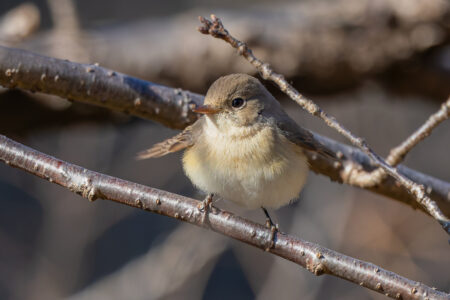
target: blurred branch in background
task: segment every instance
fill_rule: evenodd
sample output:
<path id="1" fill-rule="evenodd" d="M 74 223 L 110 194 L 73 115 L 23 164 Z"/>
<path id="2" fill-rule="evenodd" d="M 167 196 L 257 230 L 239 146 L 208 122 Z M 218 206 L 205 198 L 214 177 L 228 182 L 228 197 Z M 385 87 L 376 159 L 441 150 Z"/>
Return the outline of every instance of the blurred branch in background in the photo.
<path id="1" fill-rule="evenodd" d="M 436 290 L 425 285 L 408 279 L 369 263 L 349 257 L 329 249 L 280 232 L 275 232 L 276 238 L 272 240 L 273 231 L 263 226 L 221 210 L 214 208 L 206 216 L 198 208 L 199 201 L 189 198 L 126 181 L 82 168 L 68 163 L 32 149 L 0 135 L 0 160 L 11 166 L 16 167 L 60 185 L 92 201 L 99 198 L 116 202 L 167 216 L 209 229 L 274 254 L 298 264 L 316 275 L 328 274 L 342 278 L 359 285 L 396 299 L 419 299 L 425 297 L 430 297 L 436 299 L 447 299 L 450 295 Z M 267 247 L 275 241 L 272 248 Z"/>
<path id="2" fill-rule="evenodd" d="M 276 5 L 240 6 L 239 10 L 220 10 L 220 14 L 232 22 L 230 29 L 244 39 L 265 60 L 271 61 L 274 67 L 287 76 L 304 92 L 326 93 L 340 91 L 359 86 L 368 80 L 373 80 L 392 91 L 406 92 L 410 95 L 426 95 L 430 99 L 441 100 L 450 93 L 450 71 L 449 67 L 450 47 L 450 27 L 447 21 L 450 8 L 448 1 L 440 0 L 405 2 L 392 0 L 372 1 L 339 1 L 307 1 L 300 3 L 281 3 Z M 97 62 L 106 67 L 145 79 L 202 92 L 218 76 L 234 72 L 255 72 L 252 68 L 236 61 L 235 54 L 218 43 L 197 35 L 193 30 L 197 25 L 192 16 L 202 14 L 198 9 L 162 18 L 124 22 L 110 26 L 80 26 L 92 23 L 85 15 L 97 10 L 105 11 L 103 5 L 92 3 L 83 8 L 78 2 L 78 9 L 68 0 L 57 1 L 47 0 L 54 26 L 22 39 L 16 46 L 52 56 L 79 61 Z M 10 92 L 7 98 L 28 103 L 38 98 L 37 108 L 50 117 L 40 124 L 22 129 L 19 124 L 33 123 L 33 116 L 20 114 L 14 128 L 6 127 L 3 132 L 26 134 L 56 124 L 63 109 L 59 109 L 52 115 L 54 99 Z M 76 123 L 77 118 L 97 122 L 97 118 L 78 105 L 67 110 L 65 123 Z M 14 110 L 7 106 L 0 113 L 0 119 L 7 118 Z M 105 112 L 104 117 L 108 120 L 116 120 L 114 115 Z M 67 49 L 66 42 L 75 46 Z M 21 18 L 28 22 L 33 18 Z M 281 57 L 288 58 L 288 64 Z M 12 45 L 2 41 L 3 45 Z M 81 53 L 79 57 L 72 54 Z"/>
<path id="3" fill-rule="evenodd" d="M 220 235 L 202 232 L 197 228 L 187 225 L 181 225 L 168 236 L 164 244 L 151 250 L 143 256 L 131 262 L 115 273 L 86 288 L 68 299 L 73 300 L 94 299 L 98 300 L 117 299 L 159 299 L 170 296 L 194 276 L 201 276 L 196 282 L 201 285 L 205 285 L 212 269 L 211 262 L 218 258 L 228 246 L 227 239 Z M 198 299 L 205 288 L 193 287 L 198 290 Z"/>
<path id="4" fill-rule="evenodd" d="M 229 20 L 231 30 L 245 41 L 266 61 L 271 61 L 274 67 L 295 82 L 298 87 L 306 92 L 326 92 L 340 90 L 359 84 L 369 77 L 374 77 L 393 90 L 427 95 L 436 98 L 446 97 L 450 92 L 449 82 L 450 74 L 443 61 L 447 58 L 450 29 L 447 20 L 450 9 L 449 1 L 441 0 L 401 1 L 393 0 L 383 0 L 375 2 L 368 0 L 339 0 L 335 1 L 310 1 L 242 8 L 235 11 L 222 10 L 215 12 Z M 83 39 L 78 41 L 77 47 L 84 49 L 90 59 L 110 68 L 142 78 L 198 91 L 206 87 L 219 76 L 234 72 L 255 72 L 252 68 L 236 62 L 235 55 L 231 50 L 225 49 L 216 41 L 208 41 L 191 30 L 197 26 L 192 17 L 204 13 L 197 10 L 182 13 L 171 17 L 139 21 L 112 27 L 84 29 L 82 33 Z M 19 47 L 52 56 L 57 52 L 60 58 L 67 58 L 78 61 L 84 61 L 83 57 L 72 57 L 56 48 L 65 46 L 54 38 L 54 30 L 37 35 L 23 43 Z"/>
<path id="5" fill-rule="evenodd" d="M 178 89 L 174 89 L 138 79 L 93 65 L 85 65 L 41 56 L 21 50 L 5 48 L 0 46 L 0 84 L 7 87 L 17 87 L 32 91 L 40 91 L 63 97 L 96 105 L 154 120 L 172 128 L 183 128 L 196 120 L 197 116 L 188 108 L 192 103 L 197 104 L 203 102 L 203 96 Z M 315 137 L 340 158 L 340 164 L 313 154 L 307 153 L 312 170 L 325 175 L 336 181 L 345 182 L 341 169 L 345 164 L 352 163 L 367 171 L 374 169 L 368 157 L 360 150 L 334 141 L 315 134 Z M 448 183 L 399 165 L 399 172 L 414 181 L 425 186 L 431 197 L 446 215 L 450 215 L 450 183 Z M 412 196 L 402 187 L 398 186 L 392 177 L 388 177 L 383 183 L 369 188 L 371 190 L 407 204 L 415 208 L 420 207 Z"/>
<path id="6" fill-rule="evenodd" d="M 16 7 L 0 17 L 0 44 L 12 46 L 16 44 L 21 42 L 36 32 L 39 27 L 40 23 L 40 13 L 38 9 L 34 4 L 30 3 L 25 3 Z"/>
<path id="7" fill-rule="evenodd" d="M 81 28 L 75 4 L 72 0 L 46 0 L 50 9 L 52 17 L 53 25 L 51 37 L 52 41 L 51 44 L 58 46 L 51 49 L 52 56 L 53 56 L 76 60 L 80 62 L 89 62 L 89 53 L 84 46 L 84 39 L 83 32 Z"/>
<path id="8" fill-rule="evenodd" d="M 212 11 L 233 22 L 230 29 L 248 42 L 255 52 L 285 74 L 292 83 L 369 141 L 376 150 L 388 155 L 389 145 L 395 145 L 415 130 L 450 92 L 450 48 L 449 3 L 445 0 L 394 1 L 390 0 L 281 1 L 273 4 L 269 1 L 132 1 L 109 0 L 91 1 L 77 0 L 72 7 L 81 39 L 79 46 L 89 55 L 88 63 L 98 62 L 104 67 L 170 86 L 193 90 L 201 94 L 219 76 L 233 72 L 255 73 L 254 69 L 240 60 L 232 49 L 223 46 L 221 42 L 197 34 L 195 17 Z M 171 240 L 170 233 L 178 221 L 104 201 L 93 206 L 86 201 L 76 201 L 76 195 L 0 163 L 1 216 L 0 241 L 2 252 L 0 282 L 0 299 L 52 299 L 100 289 L 109 283 L 118 290 L 119 278 L 126 279 L 126 272 L 133 271 L 131 260 L 145 261 L 144 254 Z M 147 93 L 149 81 L 132 81 L 139 89 L 134 93 L 112 89 L 102 95 L 114 101 L 124 96 L 130 116 L 77 101 L 71 102 L 56 96 L 0 87 L 0 132 L 36 149 L 95 170 L 183 195 L 194 195 L 195 190 L 183 175 L 178 155 L 140 165 L 132 159 L 140 149 L 175 133 L 169 129 L 132 117 L 139 113 L 156 115 L 155 105 L 134 96 Z M 311 175 L 299 201 L 274 213 L 282 228 L 292 234 L 358 258 L 369 261 L 412 279 L 437 286 L 448 293 L 449 279 L 445 276 L 449 262 L 448 247 L 445 237 L 428 216 L 373 193 L 343 185 L 329 184 L 327 177 Z M 228 250 L 215 261 L 214 272 L 202 270 L 176 292 L 164 298 L 185 299 L 202 293 L 207 298 L 288 298 L 316 299 L 333 298 L 337 294 L 347 299 L 385 298 L 379 294 L 331 276 L 316 278 L 290 262 L 237 242 L 231 242 L 235 256 Z M 409 178 L 425 185 L 442 210 L 450 217 L 448 160 L 444 159 L 449 139 L 449 123 L 445 123 L 408 155 L 405 164 L 424 173 L 416 172 L 401 165 L 397 168 Z M 64 30 L 55 23 L 57 18 L 47 1 L 34 0 L 40 10 L 41 28 L 13 44 L 0 41 L 2 45 L 25 48 L 51 56 L 80 61 L 63 51 Z M 374 170 L 368 158 L 358 150 L 316 135 L 329 148 L 342 152 L 344 160 L 358 161 L 366 172 Z M 413 198 L 389 176 L 383 184 L 369 189 L 418 208 Z M 301 124 L 337 139 L 327 128 L 298 109 L 294 103 L 287 102 L 285 107 Z M 315 171 L 341 182 L 341 173 L 330 162 L 309 156 Z M 84 64 L 78 73 L 88 80 L 102 78 L 101 68 Z M 221 201 L 220 206 L 255 220 L 263 220 L 257 212 L 242 212 Z M 101 104 L 87 88 L 74 85 L 75 94 Z M 173 104 L 176 114 L 163 113 L 160 122 L 176 117 L 182 125 L 189 121 L 181 118 L 182 110 Z M 0 1 L 0 15 L 5 14 L 21 0 Z M 149 105 L 149 112 L 138 112 L 133 103 Z M 145 290 L 152 282 L 142 279 L 137 289 Z M 168 95 L 188 92 L 167 88 Z M 46 80 L 45 85 L 60 84 L 61 75 L 56 82 Z M 125 110 L 118 100 L 115 111 Z M 203 287 L 202 276 L 211 276 Z M 36 214 L 43 224 L 35 225 Z M 277 89 L 269 85 L 270 92 L 277 93 Z M 27 234 L 35 239 L 37 244 L 28 240 Z M 56 31 L 63 35 L 59 44 Z M 183 103 L 189 116 L 196 118 Z M 159 97 L 161 90 L 157 90 L 152 97 Z M 45 71 L 45 62 L 37 68 Z M 282 102 L 287 98 L 275 94 Z M 424 174 L 432 174 L 442 180 Z"/>
<path id="9" fill-rule="evenodd" d="M 265 80 L 269 80 L 275 83 L 279 88 L 283 92 L 310 114 L 319 118 L 346 138 L 354 145 L 360 149 L 371 159 L 372 163 L 393 177 L 410 192 L 429 214 L 438 221 L 445 231 L 450 235 L 450 219 L 443 214 L 436 203 L 426 195 L 425 187 L 400 174 L 397 169 L 389 164 L 369 147 L 365 140 L 357 136 L 347 129 L 332 116 L 325 112 L 316 103 L 302 95 L 291 85 L 285 80 L 284 76 L 276 72 L 266 63 L 255 56 L 247 44 L 237 39 L 226 30 L 219 18 L 212 14 L 210 20 L 200 17 L 199 20 L 203 25 L 197 29 L 200 33 L 210 35 L 215 38 L 221 39 L 237 50 L 239 54 L 245 58 L 248 62 L 254 66 Z M 442 121 L 448 117 L 447 112 L 447 105 L 443 105 Z M 348 168 L 352 168 L 357 169 L 359 165 L 353 164 L 348 164 L 343 166 L 344 170 Z M 348 178 L 344 177 L 345 183 Z M 346 172 L 351 173 L 351 170 Z"/>
<path id="10" fill-rule="evenodd" d="M 429 117 L 425 123 L 403 142 L 398 146 L 392 149 L 386 159 L 387 163 L 393 166 L 397 166 L 414 147 L 431 134 L 432 130 L 438 126 L 442 122 L 446 120 L 450 117 L 450 97 L 443 103 L 438 111 Z M 381 168 L 379 168 L 371 172 L 367 172 L 351 166 L 348 171 L 345 182 L 362 187 L 369 187 L 377 185 L 381 183 L 387 175 L 385 171 Z"/>

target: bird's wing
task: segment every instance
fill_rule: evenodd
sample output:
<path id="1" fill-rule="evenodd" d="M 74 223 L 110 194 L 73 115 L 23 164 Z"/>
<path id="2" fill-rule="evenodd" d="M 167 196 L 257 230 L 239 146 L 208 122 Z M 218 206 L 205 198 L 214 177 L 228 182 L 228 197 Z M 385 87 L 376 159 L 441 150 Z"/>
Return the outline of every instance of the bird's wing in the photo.
<path id="1" fill-rule="evenodd" d="M 198 120 L 192 125 L 187 127 L 180 133 L 175 136 L 164 141 L 156 144 L 152 146 L 152 147 L 137 154 L 137 159 L 141 160 L 142 159 L 155 158 L 159 157 L 175 152 L 182 150 L 193 145 L 195 142 L 200 130 L 199 131 L 200 123 L 199 125 L 200 120 Z"/>
<path id="2" fill-rule="evenodd" d="M 296 123 L 288 117 L 283 119 L 283 121 L 277 123 L 277 127 L 281 130 L 283 135 L 290 141 L 306 150 L 314 152 L 330 158 L 336 159 L 336 154 L 314 138 L 314 135 L 309 131 L 303 128 Z"/>

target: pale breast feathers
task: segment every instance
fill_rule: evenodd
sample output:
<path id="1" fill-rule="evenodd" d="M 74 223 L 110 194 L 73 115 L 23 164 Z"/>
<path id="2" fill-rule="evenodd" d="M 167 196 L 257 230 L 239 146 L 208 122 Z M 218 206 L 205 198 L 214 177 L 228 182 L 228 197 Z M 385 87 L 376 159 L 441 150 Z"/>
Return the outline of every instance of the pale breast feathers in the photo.
<path id="1" fill-rule="evenodd" d="M 186 150 L 183 159 L 185 172 L 194 184 L 202 190 L 217 194 L 228 200 L 249 208 L 256 208 L 261 206 L 278 207 L 297 197 L 306 178 L 307 167 L 306 162 L 300 148 L 286 139 L 280 132 L 273 127 L 263 123 L 249 127 L 236 127 L 225 130 L 219 130 L 213 121 L 206 119 L 205 124 L 205 129 L 195 145 Z M 221 124 L 220 129 L 225 125 Z"/>

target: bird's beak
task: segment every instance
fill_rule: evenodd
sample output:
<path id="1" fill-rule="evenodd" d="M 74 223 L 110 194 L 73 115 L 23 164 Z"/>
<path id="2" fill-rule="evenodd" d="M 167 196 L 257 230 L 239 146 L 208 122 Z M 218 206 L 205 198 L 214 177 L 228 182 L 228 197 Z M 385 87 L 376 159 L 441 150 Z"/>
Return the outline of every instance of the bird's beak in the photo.
<path id="1" fill-rule="evenodd" d="M 214 114 L 220 111 L 219 110 L 219 109 L 212 107 L 208 105 L 197 105 L 192 111 L 197 113 L 204 114 Z"/>

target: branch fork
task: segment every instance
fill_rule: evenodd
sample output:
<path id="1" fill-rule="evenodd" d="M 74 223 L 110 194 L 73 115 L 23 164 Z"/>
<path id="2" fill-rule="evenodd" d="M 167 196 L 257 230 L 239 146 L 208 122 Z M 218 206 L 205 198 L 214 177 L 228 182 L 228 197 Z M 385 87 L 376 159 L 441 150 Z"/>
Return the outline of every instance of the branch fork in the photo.
<path id="1" fill-rule="evenodd" d="M 413 195 L 418 203 L 434 218 L 450 236 L 450 219 L 445 216 L 434 201 L 426 195 L 424 186 L 416 183 L 399 173 L 397 169 L 384 160 L 369 147 L 365 140 L 355 135 L 338 122 L 335 118 L 329 115 L 324 111 L 315 103 L 298 92 L 293 86 L 288 83 L 282 75 L 274 72 L 269 65 L 257 58 L 246 44 L 232 36 L 225 28 L 219 18 L 212 14 L 210 20 L 199 16 L 199 20 L 204 25 L 198 28 L 199 32 L 213 36 L 213 37 L 222 39 L 238 50 L 238 53 L 248 60 L 259 72 L 264 79 L 273 81 L 279 88 L 283 92 L 287 95 L 309 113 L 321 119 L 330 127 L 334 129 L 344 136 L 354 145 L 363 151 L 371 160 L 374 165 L 384 172 L 390 175 Z M 442 109 L 444 115 L 448 116 L 448 109 L 446 104 Z M 378 178 L 367 180 L 377 184 Z M 353 172 L 349 171 L 350 178 L 354 178 Z M 435 122 L 436 127 L 440 122 Z M 400 156 L 396 159 L 400 160 Z M 371 175 L 366 176 L 371 177 Z"/>

